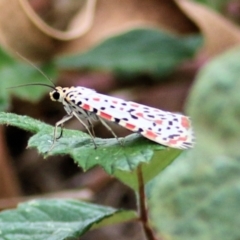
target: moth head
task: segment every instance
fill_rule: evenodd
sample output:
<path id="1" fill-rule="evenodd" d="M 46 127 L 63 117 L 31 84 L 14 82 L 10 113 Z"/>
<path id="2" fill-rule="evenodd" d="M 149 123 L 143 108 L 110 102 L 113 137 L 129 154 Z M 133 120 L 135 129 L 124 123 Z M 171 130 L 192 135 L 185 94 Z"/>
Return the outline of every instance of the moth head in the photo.
<path id="1" fill-rule="evenodd" d="M 64 98 L 64 92 L 62 87 L 56 87 L 54 90 L 49 93 L 50 97 L 51 100 L 53 101 L 57 101 L 62 102 Z"/>

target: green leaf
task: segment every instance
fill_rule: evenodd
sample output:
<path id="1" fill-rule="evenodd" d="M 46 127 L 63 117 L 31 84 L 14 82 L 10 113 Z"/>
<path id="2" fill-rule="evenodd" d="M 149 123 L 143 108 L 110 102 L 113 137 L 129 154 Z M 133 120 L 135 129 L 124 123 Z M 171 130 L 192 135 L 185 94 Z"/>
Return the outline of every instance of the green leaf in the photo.
<path id="1" fill-rule="evenodd" d="M 201 46 L 201 38 L 198 36 L 178 37 L 161 31 L 150 29 L 137 29 L 125 33 L 121 35 L 115 36 L 107 40 L 85 53 L 59 59 L 57 62 L 60 67 L 67 68 L 80 68 L 97 69 L 120 72 L 131 75 L 134 74 L 150 74 L 158 76 L 164 76 L 172 72 L 173 69 L 180 63 L 185 60 L 193 57 L 196 51 Z"/>
<path id="2" fill-rule="evenodd" d="M 136 169 L 141 163 L 144 176 L 144 181 L 147 182 L 155 176 L 176 158 L 180 154 L 181 150 L 175 149 L 171 149 L 155 143 L 136 134 L 130 135 L 124 138 L 124 146 L 121 146 L 116 139 L 105 139 L 95 138 L 95 141 L 98 147 L 95 150 L 91 138 L 83 132 L 64 129 L 63 137 L 57 141 L 52 150 L 48 152 L 52 144 L 54 128 L 48 125 L 25 116 L 20 116 L 8 113 L 0 113 L 0 124 L 4 124 L 11 125 L 36 133 L 29 141 L 29 147 L 36 147 L 40 153 L 47 155 L 68 154 L 72 157 L 77 164 L 82 167 L 85 171 L 99 164 L 107 173 L 115 176 L 131 187 L 135 189 L 137 188 L 138 184 Z"/>
<path id="3" fill-rule="evenodd" d="M 239 205 L 240 199 L 240 150 L 239 146 L 240 140 L 240 100 L 239 96 L 240 82 L 240 47 L 237 47 L 213 60 L 202 69 L 198 76 L 191 92 L 188 105 L 188 109 L 194 125 L 197 143 L 194 149 L 188 152 L 188 154 L 183 154 L 160 175 L 151 182 L 151 192 L 150 205 L 152 222 L 158 231 L 163 235 L 176 240 L 210 240 L 214 239 L 223 240 L 235 240 L 240 239 L 240 233 L 239 229 L 240 223 Z"/>
<path id="4" fill-rule="evenodd" d="M 1 78 L 0 85 L 0 110 L 3 110 L 7 108 L 9 104 L 9 98 L 10 94 L 17 96 L 24 99 L 28 99 L 32 101 L 36 101 L 40 99 L 49 89 L 41 86 L 21 87 L 10 89 L 6 88 L 17 86 L 22 84 L 37 83 L 45 82 L 45 83 L 49 84 L 48 80 L 46 80 L 44 76 L 32 66 L 30 64 L 26 64 L 22 63 L 11 57 L 0 48 L 0 80 Z M 49 78 L 56 78 L 56 68 L 52 63 L 48 63 L 40 68 Z"/>
<path id="5" fill-rule="evenodd" d="M 239 79 L 240 73 L 240 47 L 238 47 L 216 58 L 203 68 L 198 75 L 196 82 L 194 85 L 189 98 L 188 109 L 193 122 L 195 125 L 196 136 L 201 147 L 207 151 L 222 154 L 233 155 L 240 156 L 240 150 L 239 146 L 240 140 L 240 99 L 239 95 L 240 83 Z"/>
<path id="6" fill-rule="evenodd" d="M 113 224 L 130 220 L 136 219 L 136 214 L 134 211 L 130 211 L 110 208 L 88 203 L 72 200 L 47 199 L 45 200 L 33 200 L 25 203 L 19 204 L 17 209 L 4 211 L 0 213 L 0 240 L 14 240 L 12 239 L 21 240 L 56 240 L 77 239 L 91 228 L 97 228 L 101 226 Z"/>
<path id="7" fill-rule="evenodd" d="M 240 158 L 236 159 L 226 156 L 220 156 L 211 157 L 199 149 L 195 149 L 187 155 L 184 154 L 162 172 L 159 176 L 155 178 L 151 184 L 151 196 L 149 202 L 151 221 L 161 236 L 168 236 L 169 239 L 180 240 L 210 240 L 214 239 L 223 240 L 235 240 L 240 239 L 240 233 L 239 229 L 240 223 L 239 205 L 240 199 L 240 163 L 239 165 Z"/>

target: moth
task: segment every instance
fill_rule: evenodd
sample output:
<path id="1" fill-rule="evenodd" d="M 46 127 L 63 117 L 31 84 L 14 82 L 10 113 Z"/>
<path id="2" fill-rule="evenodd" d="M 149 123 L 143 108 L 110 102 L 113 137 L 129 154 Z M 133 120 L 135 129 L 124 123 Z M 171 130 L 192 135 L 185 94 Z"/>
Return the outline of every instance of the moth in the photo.
<path id="1" fill-rule="evenodd" d="M 62 135 L 62 128 L 64 123 L 74 117 L 76 117 L 85 128 L 90 136 L 96 149 L 97 147 L 94 138 L 93 125 L 92 121 L 100 121 L 112 134 L 117 140 L 118 138 L 116 135 L 108 125 L 107 121 L 114 122 L 123 127 L 139 134 L 159 144 L 173 148 L 182 149 L 188 149 L 194 147 L 194 133 L 191 124 L 190 118 L 181 114 L 164 111 L 137 103 L 98 93 L 95 90 L 83 87 L 57 87 L 41 83 L 35 83 L 31 84 L 19 85 L 22 86 L 29 86 L 36 85 L 45 86 L 53 89 L 50 93 L 50 100 L 62 103 L 67 115 L 55 124 L 53 139 L 53 143 L 49 151 L 52 149 L 57 139 L 59 139 Z M 60 125 L 61 129 L 61 133 L 57 138 L 57 129 Z M 20 86 L 10 87 L 13 88 Z"/>
<path id="2" fill-rule="evenodd" d="M 95 147 L 97 147 L 94 139 L 94 135 L 91 131 L 92 125 L 92 121 L 99 121 L 117 138 L 116 134 L 112 130 L 107 124 L 107 121 L 114 122 L 119 125 L 134 132 L 138 133 L 147 138 L 159 144 L 173 148 L 182 149 L 188 149 L 193 147 L 194 143 L 194 136 L 193 131 L 189 117 L 180 114 L 164 111 L 137 103 L 98 93 L 94 90 L 87 88 L 78 86 L 76 87 L 65 87 L 63 88 L 58 86 L 56 87 L 52 87 L 53 89 L 50 93 L 50 97 L 52 101 L 56 101 L 62 103 L 67 115 L 55 124 L 54 137 L 54 142 L 58 139 L 56 136 L 57 127 L 61 126 L 62 127 L 64 123 L 73 117 L 76 117 L 86 129 L 91 137 Z"/>
<path id="3" fill-rule="evenodd" d="M 127 129 L 140 134 L 144 137 L 149 139 L 159 144 L 173 148 L 182 149 L 188 149 L 193 147 L 195 141 L 193 129 L 191 123 L 190 118 L 181 114 L 164 111 L 137 103 L 98 93 L 95 90 L 79 86 L 75 87 L 65 87 L 55 86 L 53 82 L 47 77 L 41 69 L 37 67 L 22 56 L 17 54 L 36 69 L 49 81 L 53 84 L 53 86 L 42 83 L 38 83 L 26 84 L 9 88 L 35 85 L 48 87 L 54 89 L 49 93 L 52 101 L 56 101 L 62 103 L 67 115 L 55 124 L 53 143 L 49 151 L 52 149 L 57 139 L 62 136 L 62 128 L 64 123 L 75 116 L 86 129 L 90 136 L 96 149 L 97 147 L 94 138 L 93 124 L 92 121 L 100 121 L 112 134 L 117 140 L 118 138 L 106 122 L 108 121 L 113 122 Z M 56 137 L 57 129 L 61 125 L 61 132 L 58 138 Z"/>

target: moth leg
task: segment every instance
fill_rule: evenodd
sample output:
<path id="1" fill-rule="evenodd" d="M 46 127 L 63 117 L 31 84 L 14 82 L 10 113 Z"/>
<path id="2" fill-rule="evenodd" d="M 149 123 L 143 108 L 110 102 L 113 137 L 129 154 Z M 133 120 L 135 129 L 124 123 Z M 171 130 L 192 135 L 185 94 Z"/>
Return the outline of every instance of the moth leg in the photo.
<path id="1" fill-rule="evenodd" d="M 73 113 L 72 113 L 69 115 L 64 116 L 60 121 L 58 121 L 55 125 L 53 137 L 53 142 L 49 150 L 47 151 L 50 152 L 52 150 L 55 144 L 57 139 L 59 139 L 62 135 L 64 121 L 65 122 L 69 120 L 73 117 Z M 61 126 L 61 132 L 59 137 L 58 138 L 56 137 L 57 131 L 58 126 Z"/>
<path id="2" fill-rule="evenodd" d="M 94 125 L 92 123 L 89 119 L 87 119 L 88 125 L 91 129 L 92 135 L 94 137 L 96 137 L 94 129 Z"/>
<path id="3" fill-rule="evenodd" d="M 59 136 L 55 138 L 57 139 L 57 140 L 61 138 L 63 135 L 63 128 L 64 124 L 61 124 L 60 128 L 61 126 L 61 131 Z"/>
<path id="4" fill-rule="evenodd" d="M 117 140 L 121 146 L 123 146 L 123 142 L 119 140 L 118 136 L 117 136 L 111 128 L 103 119 L 99 118 L 99 120 L 112 134 Z"/>
<path id="5" fill-rule="evenodd" d="M 95 142 L 94 137 L 90 130 L 88 125 L 76 114 L 73 112 L 73 114 L 80 122 L 85 128 L 90 136 L 93 143 L 94 144 L 94 148 L 97 149 L 97 146 Z M 92 124 L 90 121 L 91 125 L 92 127 Z M 89 121 L 88 122 L 89 124 Z"/>

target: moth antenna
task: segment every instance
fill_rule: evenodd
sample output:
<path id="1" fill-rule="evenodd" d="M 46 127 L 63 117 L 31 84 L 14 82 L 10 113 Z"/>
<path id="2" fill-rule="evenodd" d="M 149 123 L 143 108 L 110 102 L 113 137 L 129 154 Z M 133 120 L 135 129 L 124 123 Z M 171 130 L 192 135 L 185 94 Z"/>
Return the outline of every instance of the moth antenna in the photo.
<path id="1" fill-rule="evenodd" d="M 39 86 L 43 86 L 48 87 L 55 90 L 55 87 L 52 86 L 47 84 L 41 83 L 32 83 L 28 84 L 24 84 L 11 87 L 6 88 L 9 89 L 11 89 L 20 87 L 29 86 L 33 86 L 34 85 Z"/>
<path id="2" fill-rule="evenodd" d="M 17 55 L 26 62 L 34 68 L 39 72 L 50 82 L 51 82 L 51 84 L 55 87 L 56 87 L 52 80 L 39 68 L 31 62 L 26 58 L 20 54 L 21 53 L 16 52 Z"/>

